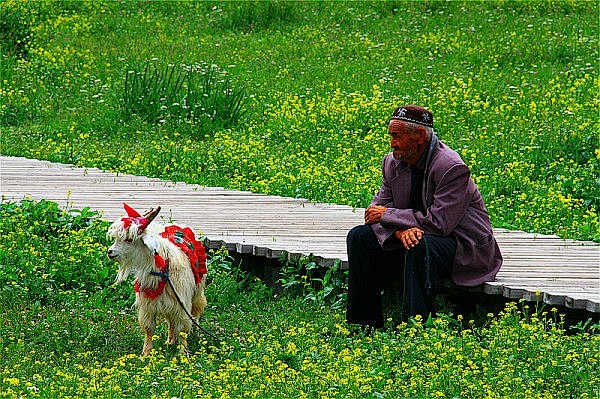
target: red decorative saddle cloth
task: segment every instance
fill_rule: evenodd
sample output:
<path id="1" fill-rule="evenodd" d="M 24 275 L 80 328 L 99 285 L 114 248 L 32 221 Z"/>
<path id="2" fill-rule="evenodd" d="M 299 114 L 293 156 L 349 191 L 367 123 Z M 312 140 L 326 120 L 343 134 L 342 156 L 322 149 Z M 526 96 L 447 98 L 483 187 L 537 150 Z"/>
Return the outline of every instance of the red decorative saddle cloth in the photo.
<path id="1" fill-rule="evenodd" d="M 190 266 L 194 275 L 195 283 L 198 284 L 202 281 L 203 276 L 207 273 L 205 248 L 201 242 L 197 241 L 193 232 L 189 227 L 183 228 L 173 225 L 166 227 L 164 232 L 160 233 L 162 237 L 166 238 L 180 248 L 187 256 L 190 262 Z M 134 292 L 142 293 L 148 298 L 153 300 L 162 294 L 167 280 L 164 277 L 158 284 L 157 289 L 151 289 L 146 287 L 142 287 L 138 280 L 135 281 L 134 288 Z M 156 253 L 155 256 L 155 264 L 161 273 L 168 273 L 169 259 L 164 259 Z"/>
<path id="2" fill-rule="evenodd" d="M 202 281 L 202 277 L 207 273 L 205 248 L 202 243 L 196 240 L 194 232 L 189 227 L 183 228 L 175 225 L 171 225 L 166 227 L 164 232 L 161 233 L 161 236 L 167 239 L 179 247 L 188 257 L 195 279 L 195 283 L 198 284 Z"/>

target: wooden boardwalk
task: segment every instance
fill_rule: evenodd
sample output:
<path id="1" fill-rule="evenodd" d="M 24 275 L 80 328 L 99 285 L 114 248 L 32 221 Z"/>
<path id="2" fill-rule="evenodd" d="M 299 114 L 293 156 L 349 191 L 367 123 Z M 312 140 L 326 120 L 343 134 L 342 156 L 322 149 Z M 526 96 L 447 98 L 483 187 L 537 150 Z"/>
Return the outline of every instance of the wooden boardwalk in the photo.
<path id="1" fill-rule="evenodd" d="M 123 215 L 123 201 L 141 211 L 157 205 L 163 207 L 159 219 L 187 224 L 206 237 L 206 243 L 209 248 L 226 247 L 229 251 L 271 258 L 291 257 L 312 254 L 318 264 L 329 266 L 338 258 L 346 265 L 347 261 L 345 238 L 348 231 L 354 226 L 363 223 L 363 210 L 344 206 L 309 202 L 305 200 L 163 181 L 158 179 L 111 173 L 92 168 L 77 168 L 67 165 L 15 157 L 0 156 L 0 192 L 4 201 L 18 201 L 25 198 L 54 201 L 64 208 L 81 209 L 87 207 L 100 212 L 104 219 L 111 221 Z M 555 236 L 496 229 L 495 233 L 504 257 L 504 264 L 494 282 L 486 283 L 481 287 L 484 292 L 513 299 L 540 300 L 548 304 L 600 313 L 600 246 L 592 242 L 565 240 Z"/>

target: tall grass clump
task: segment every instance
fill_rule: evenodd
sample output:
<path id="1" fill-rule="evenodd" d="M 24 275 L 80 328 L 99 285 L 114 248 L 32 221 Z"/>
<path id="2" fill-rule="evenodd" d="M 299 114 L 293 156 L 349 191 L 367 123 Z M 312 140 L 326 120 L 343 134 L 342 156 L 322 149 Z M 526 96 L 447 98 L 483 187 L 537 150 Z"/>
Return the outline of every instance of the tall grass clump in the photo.
<path id="1" fill-rule="evenodd" d="M 222 14 L 220 24 L 223 28 L 230 29 L 235 29 L 248 32 L 274 27 L 276 28 L 282 25 L 293 21 L 297 18 L 296 13 L 296 8 L 290 1 L 284 1 L 277 0 L 273 1 L 248 1 L 219 4 L 217 10 L 212 9 Z"/>
<path id="2" fill-rule="evenodd" d="M 175 104 L 179 106 L 181 88 L 183 84 L 182 71 L 177 69 L 174 65 L 168 65 L 163 71 L 150 64 L 146 64 L 142 69 L 134 68 L 126 72 L 124 84 L 124 91 L 122 101 L 122 106 L 125 118 L 136 115 L 150 123 L 155 123 L 165 119 L 170 116 L 169 108 Z"/>
<path id="3" fill-rule="evenodd" d="M 142 67 L 134 67 L 126 72 L 122 100 L 121 104 L 125 118 L 135 115 L 150 123 L 166 122 L 166 120 L 183 121 L 194 124 L 207 125 L 212 125 L 214 129 L 229 128 L 238 122 L 245 112 L 246 99 L 243 87 L 237 88 L 233 87 L 230 76 L 224 73 L 215 65 L 208 65 L 196 64 L 189 66 L 178 66 L 170 64 L 163 68 L 152 63 L 147 63 Z"/>

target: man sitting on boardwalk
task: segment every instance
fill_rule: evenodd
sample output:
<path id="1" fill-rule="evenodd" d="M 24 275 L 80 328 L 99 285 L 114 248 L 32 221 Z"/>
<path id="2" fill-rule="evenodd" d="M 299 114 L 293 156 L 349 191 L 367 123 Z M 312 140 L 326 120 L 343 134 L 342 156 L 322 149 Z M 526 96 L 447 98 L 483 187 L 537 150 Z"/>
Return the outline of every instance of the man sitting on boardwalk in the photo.
<path id="1" fill-rule="evenodd" d="M 349 323 L 383 328 L 382 291 L 392 280 L 399 278 L 403 281 L 402 317 L 434 314 L 435 285 L 443 278 L 451 277 L 455 285 L 474 286 L 494 279 L 502 263 L 502 257 L 493 233 L 489 217 L 480 193 L 470 176 L 469 169 L 459 156 L 436 137 L 433 130 L 433 114 L 420 106 L 409 105 L 395 109 L 387 127 L 393 152 L 388 153 L 383 160 L 381 186 L 365 213 L 365 224 L 352 228 L 347 237 L 349 272 L 347 319 Z"/>

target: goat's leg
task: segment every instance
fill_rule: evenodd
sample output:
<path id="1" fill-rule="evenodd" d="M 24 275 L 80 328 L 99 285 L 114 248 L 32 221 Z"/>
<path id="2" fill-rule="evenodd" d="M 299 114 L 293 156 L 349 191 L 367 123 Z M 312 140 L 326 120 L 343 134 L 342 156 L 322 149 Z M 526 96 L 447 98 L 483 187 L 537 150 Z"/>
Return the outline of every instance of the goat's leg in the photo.
<path id="1" fill-rule="evenodd" d="M 167 343 L 173 345 L 179 343 L 181 346 L 181 353 L 187 355 L 189 354 L 187 350 L 187 334 L 191 329 L 191 323 L 187 317 L 183 320 L 172 315 L 166 317 L 168 325 L 168 330 L 169 330 Z M 183 331 L 186 334 L 182 334 Z"/>
<path id="2" fill-rule="evenodd" d="M 186 317 L 178 326 L 179 328 L 178 336 L 181 347 L 181 354 L 183 354 L 189 357 L 188 345 L 187 340 L 187 336 L 191 329 L 192 324 L 190 319 Z M 180 334 L 179 332 L 184 332 L 184 334 Z"/>
<path id="3" fill-rule="evenodd" d="M 153 340 L 154 330 L 149 328 L 148 327 L 145 331 L 144 345 L 143 346 L 142 355 L 146 356 L 150 354 L 152 349 L 153 349 Z"/>
<path id="4" fill-rule="evenodd" d="M 177 338 L 178 332 L 176 332 L 176 327 L 172 317 L 168 315 L 166 316 L 165 316 L 168 326 L 168 336 L 167 343 L 171 345 L 175 344 L 177 342 Z"/>
<path id="5" fill-rule="evenodd" d="M 175 344 L 179 341 L 185 338 L 181 333 L 182 332 L 188 333 L 191 328 L 191 323 L 186 315 L 181 315 L 181 318 L 174 315 L 166 316 L 168 325 L 168 344 Z"/>
<path id="6" fill-rule="evenodd" d="M 138 318 L 139 324 L 145 334 L 142 355 L 149 355 L 153 347 L 153 337 L 155 330 L 156 326 L 155 317 L 144 309 L 140 307 Z"/>
<path id="7" fill-rule="evenodd" d="M 180 333 L 179 340 L 181 350 L 181 354 L 183 354 L 187 356 L 189 355 L 187 339 L 186 335 Z"/>
<path id="8" fill-rule="evenodd" d="M 203 291 L 201 293 L 194 298 L 192 305 L 192 315 L 196 321 L 197 320 L 198 320 L 200 316 L 204 313 L 205 308 L 207 305 L 207 301 Z"/>

